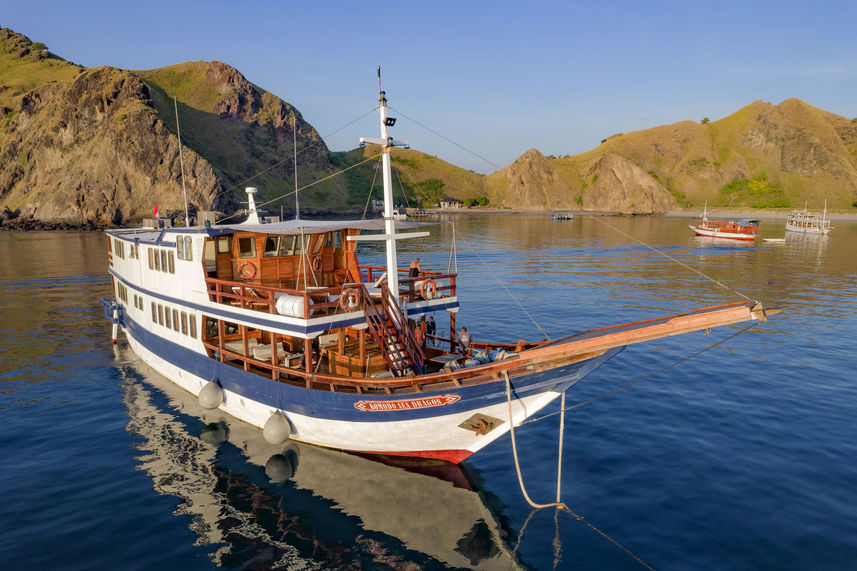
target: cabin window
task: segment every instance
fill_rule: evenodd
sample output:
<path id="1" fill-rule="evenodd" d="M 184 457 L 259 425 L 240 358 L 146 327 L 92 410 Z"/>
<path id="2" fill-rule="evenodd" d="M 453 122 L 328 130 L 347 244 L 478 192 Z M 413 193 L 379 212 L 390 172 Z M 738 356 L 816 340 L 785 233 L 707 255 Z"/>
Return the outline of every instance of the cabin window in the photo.
<path id="1" fill-rule="evenodd" d="M 295 246 L 296 236 L 281 236 L 280 240 L 279 253 L 280 256 L 289 256 L 294 255 L 294 250 Z"/>
<path id="2" fill-rule="evenodd" d="M 316 235 L 315 238 L 316 238 L 314 243 L 313 254 L 318 254 L 321 250 L 322 247 L 324 243 L 324 237 L 322 236 Z"/>
<path id="3" fill-rule="evenodd" d="M 266 257 L 274 257 L 278 255 L 279 249 L 279 237 L 275 236 L 268 236 L 265 240 L 263 256 Z"/>
<path id="4" fill-rule="evenodd" d="M 160 256 L 158 250 L 154 250 L 154 269 L 159 272 L 161 268 L 160 263 Z"/>
<path id="5" fill-rule="evenodd" d="M 117 289 L 118 297 L 127 304 L 128 300 L 127 299 L 127 288 L 121 283 L 117 283 Z"/>
<path id="6" fill-rule="evenodd" d="M 167 262 L 167 252 L 165 249 L 161 249 L 160 251 L 161 265 L 161 270 L 165 272 L 167 272 L 168 265 Z"/>
<path id="7" fill-rule="evenodd" d="M 216 264 L 216 246 L 214 242 L 207 239 L 204 244 L 204 251 L 203 253 L 206 272 L 216 272 L 217 267 Z"/>
<path id="8" fill-rule="evenodd" d="M 136 259 L 138 258 L 138 246 L 135 244 L 131 244 L 130 249 L 129 258 Z"/>
<path id="9" fill-rule="evenodd" d="M 172 250 L 171 249 L 168 253 L 169 271 L 169 273 L 175 273 L 175 261 L 174 254 Z"/>
<path id="10" fill-rule="evenodd" d="M 332 239 L 333 233 L 331 232 L 332 233 L 327 233 L 325 237 L 325 247 L 330 247 L 332 244 Z"/>
<path id="11" fill-rule="evenodd" d="M 153 323 L 157 323 L 157 305 L 153 302 L 151 302 L 152 319 Z"/>
<path id="12" fill-rule="evenodd" d="M 164 324 L 164 315 L 163 306 L 160 304 L 158 304 L 158 320 L 159 324 L 163 326 Z"/>
<path id="13" fill-rule="evenodd" d="M 255 239 L 252 237 L 242 237 L 238 239 L 239 258 L 256 258 Z"/>
<path id="14" fill-rule="evenodd" d="M 188 333 L 188 324 L 187 313 L 183 311 L 181 313 L 181 333 L 185 335 L 189 334 Z"/>
<path id="15" fill-rule="evenodd" d="M 341 248 L 342 246 L 342 235 L 341 231 L 337 231 L 333 233 L 333 244 L 334 248 Z"/>
<path id="16" fill-rule="evenodd" d="M 179 313 L 177 309 L 173 309 L 172 311 L 173 323 L 173 328 L 175 331 L 179 331 Z"/>
<path id="17" fill-rule="evenodd" d="M 148 248 L 148 254 L 149 270 L 154 269 L 153 256 L 153 250 L 152 248 Z"/>
<path id="18" fill-rule="evenodd" d="M 183 261 L 184 257 L 184 243 L 182 237 L 177 237 L 176 242 L 176 254 L 178 259 Z"/>
<path id="19" fill-rule="evenodd" d="M 197 324 L 196 319 L 194 315 L 190 315 L 189 319 L 190 333 L 190 334 L 192 338 L 196 338 L 197 336 Z"/>
<path id="20" fill-rule="evenodd" d="M 228 236 L 222 236 L 217 239 L 217 253 L 227 253 L 231 252 L 231 238 Z"/>
<path id="21" fill-rule="evenodd" d="M 117 257 L 124 259 L 124 244 L 119 238 L 114 238 L 114 251 Z"/>
<path id="22" fill-rule="evenodd" d="M 188 262 L 193 260 L 192 238 L 187 235 L 184 239 L 184 250 L 185 258 Z"/>
<path id="23" fill-rule="evenodd" d="M 172 325 L 171 324 L 171 312 L 169 307 L 166 307 L 164 311 L 165 317 L 164 322 L 164 326 L 169 329 Z"/>

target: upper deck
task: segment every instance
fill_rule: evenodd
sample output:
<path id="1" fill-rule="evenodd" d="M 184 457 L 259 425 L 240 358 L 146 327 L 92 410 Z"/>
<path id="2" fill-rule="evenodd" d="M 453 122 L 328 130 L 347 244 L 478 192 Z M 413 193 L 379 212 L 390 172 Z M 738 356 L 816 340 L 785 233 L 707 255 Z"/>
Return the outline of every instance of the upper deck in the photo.
<path id="1" fill-rule="evenodd" d="M 266 321 L 308 322 L 292 333 L 317 334 L 318 330 L 351 324 L 361 320 L 367 302 L 380 296 L 379 286 L 386 278 L 385 268 L 358 264 L 356 252 L 357 242 L 349 239 L 365 231 L 383 230 L 383 220 L 353 221 L 324 221 L 292 220 L 274 224 L 154 229 L 150 228 L 113 230 L 107 232 L 111 238 L 109 252 L 111 272 L 123 281 L 151 292 L 194 303 L 208 302 L 216 307 L 228 306 L 237 315 L 264 317 Z M 456 295 L 456 273 L 425 271 L 418 277 L 409 277 L 407 268 L 399 268 L 399 301 L 409 316 L 458 306 Z M 397 222 L 397 229 L 419 226 L 413 223 Z"/>

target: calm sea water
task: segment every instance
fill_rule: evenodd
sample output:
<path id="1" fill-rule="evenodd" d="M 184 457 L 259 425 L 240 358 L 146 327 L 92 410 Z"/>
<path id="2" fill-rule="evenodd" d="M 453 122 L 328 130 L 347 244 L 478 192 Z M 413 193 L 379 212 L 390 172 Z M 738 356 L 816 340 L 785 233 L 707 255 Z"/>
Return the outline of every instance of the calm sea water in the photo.
<path id="1" fill-rule="evenodd" d="M 857 569 L 857 285 L 857 223 L 839 222 L 828 238 L 790 236 L 785 244 L 751 246 L 694 239 L 683 219 L 611 218 L 554 222 L 545 216 L 455 216 L 455 224 L 435 227 L 429 244 L 402 243 L 401 263 L 419 254 L 423 268 L 446 269 L 455 238 L 462 309 L 457 320 L 478 340 L 553 337 L 585 329 L 657 316 L 751 296 L 784 312 L 755 327 L 734 326 L 631 346 L 568 392 L 569 407 L 645 377 L 642 382 L 566 413 L 560 495 L 578 517 L 551 509 L 532 511 L 520 492 L 508 436 L 471 458 L 460 468 L 413 463 L 393 467 L 374 460 L 300 445 L 269 447 L 247 425 L 199 408 L 193 400 L 139 363 L 125 347 L 112 348 L 98 299 L 109 292 L 103 235 L 85 233 L 0 233 L 0 569 L 184 568 L 395 569 L 494 568 L 663 569 Z M 559 415 L 521 426 L 517 433 L 524 483 L 536 503 L 555 500 Z M 783 237 L 785 222 L 763 221 L 763 236 Z M 381 252 L 367 248 L 360 260 L 380 263 Z M 632 237 L 656 248 L 671 260 L 634 241 Z"/>

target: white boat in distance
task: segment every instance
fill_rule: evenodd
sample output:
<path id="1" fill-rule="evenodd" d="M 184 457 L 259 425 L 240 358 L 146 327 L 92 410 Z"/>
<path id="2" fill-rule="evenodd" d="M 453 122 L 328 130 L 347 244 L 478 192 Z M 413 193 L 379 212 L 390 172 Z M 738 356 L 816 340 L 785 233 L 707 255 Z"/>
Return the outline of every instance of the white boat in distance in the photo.
<path id="1" fill-rule="evenodd" d="M 826 206 L 827 202 L 825 199 L 824 210 L 821 218 L 814 214 L 808 213 L 806 203 L 803 210 L 795 210 L 788 216 L 786 224 L 786 231 L 799 232 L 810 234 L 828 234 L 831 228 L 830 220 L 826 215 Z"/>
<path id="2" fill-rule="evenodd" d="M 424 271 L 415 278 L 397 264 L 396 240 L 425 237 L 428 232 L 402 232 L 421 225 L 393 220 L 390 148 L 404 144 L 388 136 L 387 100 L 379 85 L 380 138 L 361 138 L 361 142 L 380 146 L 385 200 L 384 219 L 341 221 L 290 220 L 266 225 L 259 222 L 253 199 L 254 189 L 248 189 L 250 215 L 244 223 L 193 227 L 108 230 L 108 255 L 114 298 L 104 298 L 105 315 L 114 322 L 114 343 L 120 327 L 133 351 L 148 365 L 199 399 L 204 408 L 217 408 L 261 429 L 268 442 L 281 443 L 287 439 L 354 452 L 434 458 L 457 464 L 535 414 L 629 344 L 751 320 L 764 320 L 771 312 L 755 301 L 741 301 L 643 321 L 593 329 L 553 340 L 515 341 L 478 343 L 461 350 L 456 339 L 457 274 L 443 271 Z M 383 268 L 359 264 L 356 249 L 360 240 L 383 240 L 386 244 L 386 264 Z M 428 336 L 435 343 L 425 344 L 425 315 L 449 311 L 449 335 Z"/>

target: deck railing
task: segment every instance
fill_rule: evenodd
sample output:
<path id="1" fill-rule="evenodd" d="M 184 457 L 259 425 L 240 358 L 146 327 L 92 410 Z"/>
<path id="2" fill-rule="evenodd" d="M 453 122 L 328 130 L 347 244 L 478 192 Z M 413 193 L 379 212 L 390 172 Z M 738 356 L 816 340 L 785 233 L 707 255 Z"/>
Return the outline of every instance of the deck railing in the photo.
<path id="1" fill-rule="evenodd" d="M 315 287 L 304 290 L 267 285 L 259 283 L 206 278 L 209 297 L 213 302 L 269 313 L 278 313 L 276 307 L 278 296 L 284 294 L 303 298 L 304 319 L 309 319 L 312 312 L 335 308 L 340 302 L 340 297 L 345 290 L 349 289 L 349 284 L 332 287 Z M 456 296 L 456 274 L 427 271 L 421 273 L 420 277 L 409 277 L 407 269 L 399 268 L 400 297 L 400 302 L 406 301 L 410 303 L 423 299 Z M 386 268 L 378 266 L 359 265 L 361 280 L 370 288 L 385 272 Z"/>

